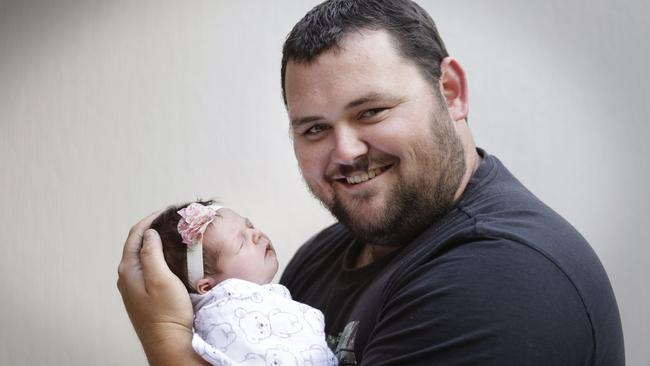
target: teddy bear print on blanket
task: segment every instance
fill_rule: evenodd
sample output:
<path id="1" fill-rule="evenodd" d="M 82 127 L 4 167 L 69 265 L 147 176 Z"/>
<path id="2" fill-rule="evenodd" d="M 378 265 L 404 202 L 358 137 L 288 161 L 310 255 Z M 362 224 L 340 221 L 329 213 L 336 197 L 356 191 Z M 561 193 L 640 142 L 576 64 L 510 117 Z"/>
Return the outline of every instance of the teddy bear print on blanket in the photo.
<path id="1" fill-rule="evenodd" d="M 324 333 L 324 318 L 320 311 L 309 306 L 292 300 L 289 291 L 284 286 L 276 284 L 259 285 L 239 279 L 229 279 L 222 282 L 204 295 L 191 294 L 195 314 L 194 323 L 193 348 L 204 359 L 213 365 L 227 366 L 246 365 L 278 365 L 299 366 L 303 365 L 336 366 L 338 362 L 326 343 Z"/>

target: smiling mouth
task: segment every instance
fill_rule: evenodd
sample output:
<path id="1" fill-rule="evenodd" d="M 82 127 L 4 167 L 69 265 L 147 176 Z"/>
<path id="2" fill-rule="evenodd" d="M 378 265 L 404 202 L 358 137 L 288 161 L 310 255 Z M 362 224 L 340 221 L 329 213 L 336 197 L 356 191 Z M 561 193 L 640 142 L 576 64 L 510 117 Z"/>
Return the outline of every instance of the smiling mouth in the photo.
<path id="1" fill-rule="evenodd" d="M 371 169 L 366 172 L 352 176 L 339 179 L 339 181 L 349 184 L 353 185 L 365 182 L 370 180 L 380 175 L 391 167 L 392 165 Z"/>

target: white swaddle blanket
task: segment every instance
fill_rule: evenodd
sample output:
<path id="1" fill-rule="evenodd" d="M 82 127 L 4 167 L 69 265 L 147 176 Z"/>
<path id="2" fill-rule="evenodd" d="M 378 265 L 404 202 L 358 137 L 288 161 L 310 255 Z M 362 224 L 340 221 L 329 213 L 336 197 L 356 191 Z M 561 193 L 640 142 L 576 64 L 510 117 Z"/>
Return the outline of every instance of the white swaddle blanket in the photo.
<path id="1" fill-rule="evenodd" d="M 230 279 L 222 282 L 204 295 L 190 294 L 195 313 L 194 322 L 194 333 L 192 343 L 194 350 L 212 365 L 227 366 L 281 365 L 286 366 L 333 366 L 338 365 L 336 358 L 326 344 L 324 330 L 324 318 L 320 311 L 309 306 L 292 300 L 288 288 L 277 284 L 260 285 L 239 279 Z"/>

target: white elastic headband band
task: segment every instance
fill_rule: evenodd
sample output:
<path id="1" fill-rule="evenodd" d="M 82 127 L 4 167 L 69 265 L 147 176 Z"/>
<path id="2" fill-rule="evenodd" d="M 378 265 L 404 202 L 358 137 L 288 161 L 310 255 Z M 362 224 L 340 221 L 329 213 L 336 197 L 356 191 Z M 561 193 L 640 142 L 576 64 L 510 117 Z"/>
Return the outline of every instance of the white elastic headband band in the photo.
<path id="1" fill-rule="evenodd" d="M 202 279 L 204 274 L 203 260 L 202 253 L 202 240 L 194 244 L 187 247 L 187 253 L 186 258 L 187 262 L 188 282 L 192 288 L 196 289 L 196 285 L 198 281 Z"/>
<path id="2" fill-rule="evenodd" d="M 191 287 L 196 289 L 196 283 L 204 277 L 203 253 L 202 246 L 203 235 L 208 226 L 214 219 L 218 210 L 224 206 L 214 205 L 204 206 L 197 203 L 193 203 L 186 208 L 178 212 L 182 217 L 179 223 L 178 228 L 184 243 L 187 244 L 187 252 L 186 257 L 187 263 L 188 281 Z"/>

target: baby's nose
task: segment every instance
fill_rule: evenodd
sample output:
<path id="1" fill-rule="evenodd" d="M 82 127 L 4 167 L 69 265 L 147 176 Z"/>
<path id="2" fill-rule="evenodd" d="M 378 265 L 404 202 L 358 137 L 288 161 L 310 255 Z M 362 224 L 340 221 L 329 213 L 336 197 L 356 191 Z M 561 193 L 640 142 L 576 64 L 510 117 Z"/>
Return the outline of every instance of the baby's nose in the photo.
<path id="1" fill-rule="evenodd" d="M 257 244 L 262 236 L 262 231 L 256 228 L 254 230 L 253 228 L 252 240 L 254 244 Z"/>

